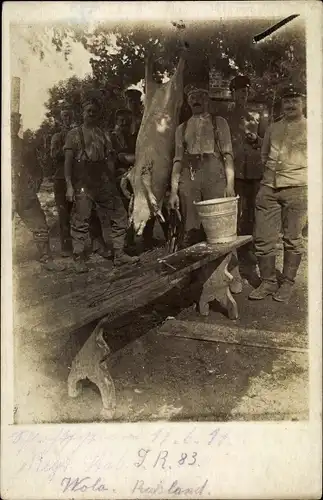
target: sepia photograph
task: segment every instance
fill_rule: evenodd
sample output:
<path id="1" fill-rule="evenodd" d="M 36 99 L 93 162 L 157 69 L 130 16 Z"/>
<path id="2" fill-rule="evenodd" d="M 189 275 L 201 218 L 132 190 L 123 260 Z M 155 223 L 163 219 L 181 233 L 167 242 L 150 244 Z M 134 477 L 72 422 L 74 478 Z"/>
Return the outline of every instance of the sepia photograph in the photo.
<path id="1" fill-rule="evenodd" d="M 2 203 L 1 328 L 1 498 L 10 500 L 195 498 L 279 498 L 321 498 L 322 468 L 322 362 L 322 12 L 320 2 L 135 2 L 7 2 L 3 10 L 1 198 Z"/>
<path id="2" fill-rule="evenodd" d="M 282 21 L 282 16 L 193 19 L 110 20 L 108 16 L 94 22 L 10 22 L 10 135 L 11 151 L 14 404 L 13 417 L 16 424 L 179 421 L 306 421 L 309 417 L 308 299 L 307 124 L 306 38 L 304 17 L 297 14 Z"/>

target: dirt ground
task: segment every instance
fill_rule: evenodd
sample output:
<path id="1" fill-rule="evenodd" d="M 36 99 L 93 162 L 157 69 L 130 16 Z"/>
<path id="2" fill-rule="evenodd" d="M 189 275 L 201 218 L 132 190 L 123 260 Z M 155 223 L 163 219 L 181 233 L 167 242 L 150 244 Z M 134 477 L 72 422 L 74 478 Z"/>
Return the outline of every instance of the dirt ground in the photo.
<path id="1" fill-rule="evenodd" d="M 243 292 L 236 297 L 240 312 L 240 319 L 231 322 L 215 304 L 207 318 L 200 317 L 192 306 L 189 289 L 184 286 L 175 289 L 148 306 L 124 316 L 111 324 L 105 336 L 113 353 L 109 363 L 111 374 L 115 382 L 117 397 L 116 419 L 131 421 L 152 419 L 181 420 L 302 420 L 308 418 L 307 287 L 307 260 L 305 256 L 300 268 L 292 299 L 289 304 L 278 304 L 270 298 L 260 302 L 248 301 L 251 286 L 245 282 Z M 39 339 L 27 326 L 22 335 L 15 334 L 15 415 L 17 423 L 62 422 L 86 422 L 100 420 L 101 400 L 96 387 L 86 382 L 82 396 L 72 400 L 67 393 L 67 379 L 72 360 L 95 326 L 90 325 L 68 337 L 53 340 L 45 332 Z M 20 220 L 16 220 L 14 263 L 15 313 L 37 304 L 86 286 L 111 271 L 111 263 L 100 259 L 92 260 L 90 274 L 81 276 L 74 275 L 72 262 L 67 260 L 67 270 L 57 275 L 46 274 L 34 260 L 36 253 L 31 236 Z M 206 323 L 215 329 L 223 328 L 237 332 L 247 340 L 251 330 L 265 336 L 267 331 L 279 346 L 283 335 L 288 334 L 289 346 L 303 348 L 296 352 L 286 350 L 235 345 L 221 342 L 207 342 L 167 336 L 161 332 L 161 327 L 170 316 L 189 324 Z M 51 228 L 51 239 L 54 253 L 58 255 L 57 218 L 50 186 L 45 186 L 40 195 Z M 150 252 L 143 259 L 154 259 L 156 254 Z M 281 267 L 281 251 L 277 262 Z"/>

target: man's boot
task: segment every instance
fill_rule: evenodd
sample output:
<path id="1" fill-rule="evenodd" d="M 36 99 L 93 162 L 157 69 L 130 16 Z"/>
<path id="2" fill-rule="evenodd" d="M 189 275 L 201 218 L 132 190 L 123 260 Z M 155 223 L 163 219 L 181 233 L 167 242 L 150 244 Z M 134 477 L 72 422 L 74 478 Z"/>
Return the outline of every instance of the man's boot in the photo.
<path id="1" fill-rule="evenodd" d="M 302 258 L 301 254 L 297 254 L 289 251 L 284 251 L 284 263 L 283 268 L 282 281 L 281 285 L 276 293 L 274 294 L 273 299 L 279 302 L 288 302 L 290 298 L 292 293 L 292 289 L 294 284 L 296 275 Z"/>
<path id="2" fill-rule="evenodd" d="M 254 289 L 249 295 L 249 299 L 254 300 L 261 300 L 268 296 L 273 294 L 277 291 L 278 287 L 275 265 L 276 259 L 276 255 L 267 255 L 259 257 L 259 262 L 260 276 L 262 281 L 258 288 Z"/>
<path id="3" fill-rule="evenodd" d="M 61 245 L 61 256 L 64 258 L 72 257 L 73 253 L 72 243 L 70 239 L 65 239 L 67 240 L 62 240 Z"/>
<path id="4" fill-rule="evenodd" d="M 114 254 L 114 264 L 117 268 L 118 267 L 128 264 L 133 264 L 138 263 L 140 259 L 139 258 L 138 256 L 131 256 L 126 253 L 122 250 L 116 250 Z"/>
<path id="5" fill-rule="evenodd" d="M 36 244 L 39 254 L 39 261 L 45 269 L 50 271 L 57 272 L 65 270 L 65 265 L 54 262 L 53 257 L 51 253 L 49 241 L 45 241 L 47 242 L 37 242 Z"/>
<path id="6" fill-rule="evenodd" d="M 89 269 L 86 263 L 87 257 L 85 252 L 84 252 L 80 254 L 75 254 L 73 255 L 74 263 L 74 268 L 77 273 L 85 273 L 89 271 Z"/>

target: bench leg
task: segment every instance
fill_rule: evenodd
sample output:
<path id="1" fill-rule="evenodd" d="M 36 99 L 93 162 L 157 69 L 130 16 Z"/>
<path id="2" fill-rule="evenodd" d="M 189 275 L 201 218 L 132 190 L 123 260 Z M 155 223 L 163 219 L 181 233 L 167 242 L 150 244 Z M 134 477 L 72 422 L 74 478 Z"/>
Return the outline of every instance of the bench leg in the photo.
<path id="1" fill-rule="evenodd" d="M 238 319 L 238 309 L 237 304 L 230 291 L 229 284 L 232 281 L 233 277 L 228 270 L 228 265 L 231 259 L 231 253 L 223 258 L 209 264 L 206 268 L 201 271 L 200 280 L 202 284 L 202 288 L 198 303 L 200 315 L 207 316 L 209 313 L 209 303 L 216 299 L 227 311 L 230 319 Z"/>
<path id="2" fill-rule="evenodd" d="M 82 391 L 82 381 L 88 379 L 98 387 L 101 396 L 103 407 L 101 413 L 101 417 L 108 420 L 113 419 L 116 407 L 116 396 L 114 383 L 107 366 L 106 359 L 110 352 L 110 350 L 103 337 L 103 325 L 105 321 L 104 319 L 99 322 L 89 338 L 73 360 L 71 370 L 68 379 L 68 392 L 69 396 L 74 398 L 80 395 Z"/>

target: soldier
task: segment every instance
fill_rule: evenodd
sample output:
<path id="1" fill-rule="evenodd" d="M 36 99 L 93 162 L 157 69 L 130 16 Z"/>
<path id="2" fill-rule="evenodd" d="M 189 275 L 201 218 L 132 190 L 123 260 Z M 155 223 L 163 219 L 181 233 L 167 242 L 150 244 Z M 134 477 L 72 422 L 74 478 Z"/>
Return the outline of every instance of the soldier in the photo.
<path id="1" fill-rule="evenodd" d="M 132 121 L 132 112 L 128 109 L 118 109 L 115 115 L 115 127 L 111 134 L 112 145 L 116 155 L 115 164 L 115 177 L 119 193 L 128 215 L 131 192 L 126 196 L 121 186 L 121 183 L 125 175 L 134 164 L 135 158 L 136 135 L 131 133 Z M 132 249 L 135 245 L 135 235 L 132 227 L 128 228 L 127 241 L 127 248 Z"/>
<path id="2" fill-rule="evenodd" d="M 231 134 L 235 168 L 235 191 L 239 198 L 239 207 L 238 230 L 238 235 L 252 235 L 254 224 L 255 201 L 263 171 L 260 155 L 260 149 L 265 130 L 268 125 L 268 115 L 262 114 L 259 119 L 252 115 L 248 109 L 248 103 L 249 91 L 251 83 L 249 77 L 244 75 L 238 75 L 230 81 L 230 89 L 232 93 L 234 104 L 228 115 L 228 121 L 230 128 Z M 256 259 L 252 242 L 250 245 L 246 245 L 238 251 L 239 259 L 241 265 L 247 277 L 259 280 L 256 271 Z"/>
<path id="3" fill-rule="evenodd" d="M 49 233 L 45 215 L 42 209 L 37 195 L 35 183 L 29 170 L 27 161 L 23 146 L 23 141 L 18 135 L 20 127 L 20 121 L 21 115 L 18 113 L 11 113 L 11 143 L 12 171 L 13 205 L 12 209 L 13 217 L 16 211 L 21 219 L 31 231 L 39 254 L 39 260 L 45 268 L 50 271 L 60 271 L 64 270 L 64 266 L 54 262 L 50 248 Z"/>
<path id="4" fill-rule="evenodd" d="M 142 94 L 139 90 L 133 89 L 129 89 L 125 91 L 126 106 L 131 112 L 132 117 L 131 132 L 136 137 L 137 137 L 140 126 L 142 120 L 143 112 L 143 108 L 141 98 Z"/>
<path id="5" fill-rule="evenodd" d="M 84 272 L 88 271 L 86 263 L 86 251 L 89 238 L 89 221 L 93 207 L 95 207 L 101 224 L 104 240 L 108 243 L 111 236 L 114 252 L 114 262 L 117 266 L 138 261 L 138 258 L 131 257 L 124 252 L 124 247 L 127 224 L 127 216 L 118 193 L 113 174 L 114 168 L 112 154 L 112 145 L 108 132 L 97 126 L 99 120 L 103 102 L 96 96 L 90 94 L 84 98 L 82 103 L 83 111 L 83 125 L 72 130 L 67 135 L 65 145 L 65 176 L 67 187 L 66 197 L 70 201 L 74 201 L 72 212 L 71 231 L 74 258 L 77 272 Z"/>
<path id="6" fill-rule="evenodd" d="M 171 184 L 171 192 L 169 203 L 172 209 L 178 209 L 180 205 L 184 227 L 184 235 L 182 246 L 188 246 L 201 241 L 202 237 L 200 220 L 193 202 L 215 198 L 221 198 L 225 196 L 231 197 L 235 196 L 234 183 L 234 167 L 230 131 L 227 121 L 221 117 L 213 117 L 208 113 L 209 101 L 208 91 L 202 86 L 198 88 L 190 88 L 186 89 L 192 114 L 190 119 L 177 127 L 175 139 L 175 153 Z M 242 284 L 240 276 L 237 271 L 230 286 L 232 292 L 240 293 L 242 289 Z"/>
<path id="7" fill-rule="evenodd" d="M 55 201 L 58 212 L 60 232 L 61 248 L 61 254 L 64 258 L 72 255 L 72 242 L 70 232 L 70 216 L 72 207 L 72 203 L 66 199 L 66 184 L 64 172 L 64 146 L 67 133 L 73 126 L 73 108 L 67 104 L 62 107 L 60 115 L 62 127 L 60 131 L 54 134 L 51 141 L 51 150 L 50 150 L 54 168 L 54 193 Z"/>
<path id="8" fill-rule="evenodd" d="M 262 299 L 271 294 L 276 301 L 287 302 L 291 295 L 292 289 L 304 250 L 302 232 L 306 221 L 307 205 L 307 126 L 304 114 L 303 90 L 297 85 L 291 84 L 281 90 L 281 98 L 283 117 L 280 121 L 275 122 L 267 129 L 262 146 L 261 153 L 262 160 L 265 169 L 256 201 L 255 236 L 255 245 L 262 281 L 261 285 L 249 294 L 250 299 Z M 283 227 L 284 258 L 282 284 L 278 285 L 275 266 L 276 260 L 276 245 L 281 227 Z"/>

